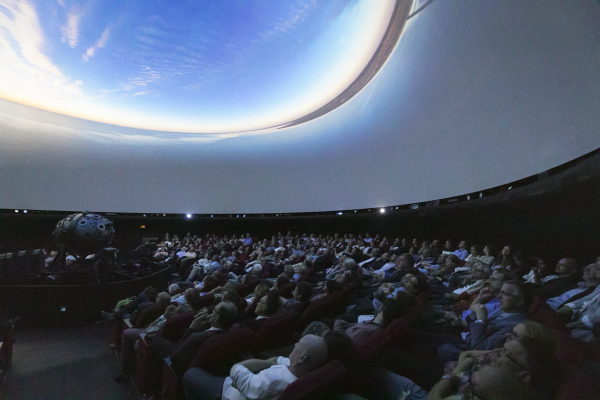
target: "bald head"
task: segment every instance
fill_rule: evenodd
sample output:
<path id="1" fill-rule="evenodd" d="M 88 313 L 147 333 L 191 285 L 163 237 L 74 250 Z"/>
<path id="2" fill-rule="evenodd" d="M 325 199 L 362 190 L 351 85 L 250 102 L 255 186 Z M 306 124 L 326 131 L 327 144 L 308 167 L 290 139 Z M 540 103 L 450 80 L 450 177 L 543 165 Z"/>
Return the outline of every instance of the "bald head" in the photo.
<path id="1" fill-rule="evenodd" d="M 289 369 L 296 377 L 300 377 L 313 371 L 326 362 L 328 358 L 328 349 L 324 339 L 316 335 L 309 334 L 303 337 L 295 344 L 294 349 L 290 355 L 290 364 Z"/>

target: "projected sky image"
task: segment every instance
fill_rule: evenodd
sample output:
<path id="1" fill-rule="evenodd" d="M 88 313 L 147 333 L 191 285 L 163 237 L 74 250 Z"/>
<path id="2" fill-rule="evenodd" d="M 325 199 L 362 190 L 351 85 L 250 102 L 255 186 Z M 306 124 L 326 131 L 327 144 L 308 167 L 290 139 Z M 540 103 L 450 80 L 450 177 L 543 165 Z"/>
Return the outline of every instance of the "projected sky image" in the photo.
<path id="1" fill-rule="evenodd" d="M 58 0 L 0 0 L 0 98 L 58 113 L 110 124 L 161 131 L 211 133 L 238 132 L 267 128 L 290 122 L 316 110 L 336 97 L 354 81 L 372 58 L 387 28 L 394 9 L 395 0 L 326 0 L 247 1 L 231 0 L 182 2 L 142 0 L 123 2 Z"/>
<path id="2" fill-rule="evenodd" d="M 124 1 L 0 0 L 0 208 L 106 212 L 244 214 L 349 210 L 417 203 L 473 193 L 546 171 L 600 147 L 600 4 L 595 0 L 568 2 L 563 0 L 470 2 L 435 0 L 386 0 Z"/>

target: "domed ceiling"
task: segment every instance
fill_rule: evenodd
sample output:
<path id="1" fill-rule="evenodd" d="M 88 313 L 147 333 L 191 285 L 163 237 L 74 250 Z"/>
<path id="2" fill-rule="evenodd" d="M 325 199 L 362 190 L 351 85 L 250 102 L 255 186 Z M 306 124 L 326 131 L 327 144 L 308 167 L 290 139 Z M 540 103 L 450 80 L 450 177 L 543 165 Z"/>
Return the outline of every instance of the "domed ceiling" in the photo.
<path id="1" fill-rule="evenodd" d="M 379 48 L 394 13 L 396 0 L 331 0 L 241 1 L 237 0 L 197 1 L 137 0 L 127 2 L 67 0 L 0 0 L 0 97 L 58 113 L 110 124 L 161 131 L 215 133 L 240 132 L 276 126 L 291 122 L 317 110 L 334 99 L 350 86 L 365 69 Z M 388 54 L 397 42 L 389 40 L 386 48 L 379 50 Z"/>

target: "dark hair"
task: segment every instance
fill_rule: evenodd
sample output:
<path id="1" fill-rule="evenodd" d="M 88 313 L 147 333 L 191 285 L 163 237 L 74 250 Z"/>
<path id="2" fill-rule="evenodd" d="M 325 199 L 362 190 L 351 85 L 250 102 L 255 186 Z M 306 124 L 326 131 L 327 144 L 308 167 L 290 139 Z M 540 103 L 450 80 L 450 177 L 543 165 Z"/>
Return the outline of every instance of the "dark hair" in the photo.
<path id="1" fill-rule="evenodd" d="M 289 284 L 290 282 L 290 280 L 288 276 L 283 273 L 278 276 L 276 282 L 278 290 L 279 289 L 280 289 L 285 285 Z"/>
<path id="2" fill-rule="evenodd" d="M 266 296 L 266 307 L 264 313 L 268 316 L 269 316 L 273 315 L 279 311 L 280 307 L 279 295 L 278 293 L 274 291 L 270 291 Z"/>
<path id="3" fill-rule="evenodd" d="M 351 338 L 342 332 L 334 331 L 330 331 L 324 335 L 323 338 L 327 346 L 329 360 L 333 360 L 336 359 L 346 366 L 349 366 L 353 364 L 356 358 L 356 351 L 354 343 Z"/>
<path id="4" fill-rule="evenodd" d="M 230 301 L 234 303 L 235 304 L 239 302 L 240 298 L 240 296 L 238 292 L 234 289 L 229 289 L 223 292 L 222 301 Z"/>
<path id="5" fill-rule="evenodd" d="M 198 290 L 194 288 L 191 288 L 191 290 L 189 289 L 184 292 L 184 297 L 186 301 L 193 309 L 197 311 L 201 308 L 201 298 L 200 294 Z"/>
<path id="6" fill-rule="evenodd" d="M 237 308 L 234 303 L 227 301 L 219 303 L 222 305 L 218 311 L 218 316 L 219 314 L 218 321 L 220 326 L 225 329 L 229 329 L 234 323 L 237 317 Z M 233 306 L 232 308 L 226 307 L 224 303 L 230 302 Z"/>
<path id="7" fill-rule="evenodd" d="M 342 288 L 342 284 L 334 280 L 327 280 L 326 283 L 327 289 L 329 294 L 333 294 L 336 291 Z"/>
<path id="8" fill-rule="evenodd" d="M 413 267 L 415 263 L 414 257 L 411 254 L 407 253 L 403 253 L 399 256 L 401 257 L 406 260 L 406 261 L 409 265 L 409 267 Z"/>
<path id="9" fill-rule="evenodd" d="M 531 385 L 537 395 L 537 399 L 554 399 L 558 390 L 561 381 L 560 376 L 560 367 L 555 349 L 549 346 L 543 342 L 526 336 L 519 337 L 519 342 L 525 351 L 525 363 L 531 376 Z"/>
<path id="10" fill-rule="evenodd" d="M 516 287 L 519 296 L 523 302 L 522 308 L 527 310 L 533 302 L 534 294 L 529 286 L 525 285 L 518 281 L 514 280 L 508 280 L 503 282 L 503 284 L 510 284 Z"/>
<path id="11" fill-rule="evenodd" d="M 308 301 L 310 298 L 312 293 L 312 289 L 311 285 L 307 282 L 303 281 L 299 281 L 296 286 L 296 289 L 298 293 L 298 300 L 301 301 Z"/>

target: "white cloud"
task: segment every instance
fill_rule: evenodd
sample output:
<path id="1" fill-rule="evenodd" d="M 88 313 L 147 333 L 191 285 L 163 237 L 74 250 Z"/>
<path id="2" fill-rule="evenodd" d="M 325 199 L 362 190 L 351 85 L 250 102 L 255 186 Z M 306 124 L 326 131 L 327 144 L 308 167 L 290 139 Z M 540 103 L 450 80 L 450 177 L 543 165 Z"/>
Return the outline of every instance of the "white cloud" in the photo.
<path id="1" fill-rule="evenodd" d="M 62 6 L 65 6 L 65 1 L 63 0 L 58 0 L 58 4 Z"/>
<path id="2" fill-rule="evenodd" d="M 140 91 L 142 92 L 137 92 L 132 95 L 135 96 L 145 95 L 149 93 L 149 91 Z"/>
<path id="3" fill-rule="evenodd" d="M 106 27 L 99 39 L 96 41 L 94 45 L 87 49 L 85 54 L 82 56 L 85 61 L 87 61 L 92 57 L 95 55 L 96 49 L 104 47 L 106 43 L 108 40 L 110 31 L 109 27 Z"/>
<path id="4" fill-rule="evenodd" d="M 78 43 L 78 36 L 80 16 L 77 14 L 72 12 L 68 14 L 67 23 L 61 27 L 62 36 L 61 40 L 69 45 L 70 47 L 75 48 Z"/>
<path id="5" fill-rule="evenodd" d="M 69 100 L 74 96 L 81 94 L 81 81 L 74 82 L 62 72 L 45 52 L 50 47 L 41 28 L 35 7 L 26 1 L 8 0 L 0 0 L 0 26 L 4 28 L 0 30 L 0 79 L 1 97 L 38 106 Z"/>

